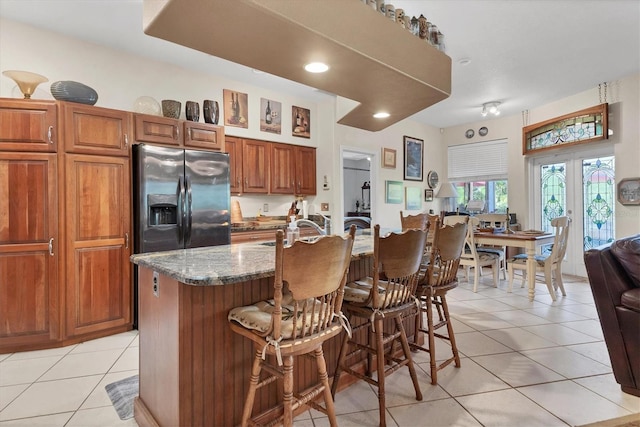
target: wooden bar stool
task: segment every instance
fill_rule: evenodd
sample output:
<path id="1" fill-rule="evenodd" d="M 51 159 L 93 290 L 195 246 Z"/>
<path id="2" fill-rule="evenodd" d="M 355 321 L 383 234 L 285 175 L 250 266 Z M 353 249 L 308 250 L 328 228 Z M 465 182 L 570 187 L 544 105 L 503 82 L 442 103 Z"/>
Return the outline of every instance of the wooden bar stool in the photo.
<path id="1" fill-rule="evenodd" d="M 417 287 L 417 296 L 421 303 L 417 313 L 414 340 L 410 345 L 413 350 L 420 350 L 429 353 L 431 384 L 437 384 L 437 371 L 454 362 L 456 367 L 460 367 L 460 360 L 450 319 L 446 297 L 446 293 L 458 285 L 457 272 L 467 230 L 467 224 L 463 222 L 450 226 L 440 227 L 438 221 L 429 227 L 433 227 L 434 233 L 434 240 L 431 248 L 429 261 L 426 274 Z M 438 365 L 436 360 L 435 347 L 435 337 L 451 341 L 452 356 Z M 418 343 L 418 330 L 428 335 L 428 345 L 424 346 Z M 446 326 L 447 330 L 447 335 L 440 334 L 435 331 Z M 438 314 L 438 323 L 434 322 L 433 308 L 435 307 Z M 427 324 L 425 328 L 423 315 L 425 311 L 427 316 Z"/>
<path id="2" fill-rule="evenodd" d="M 251 419 L 256 390 L 261 387 L 267 385 L 279 378 L 283 378 L 283 394 L 282 413 L 272 424 L 281 423 L 288 427 L 293 425 L 293 414 L 296 409 L 305 404 L 328 415 L 331 426 L 337 426 L 333 401 L 329 385 L 322 345 L 325 341 L 339 334 L 345 325 L 341 309 L 356 227 L 352 226 L 347 237 L 337 235 L 321 237 L 313 243 L 297 241 L 290 246 L 284 247 L 284 234 L 282 230 L 276 232 L 274 299 L 232 309 L 228 316 L 231 330 L 254 341 L 255 353 L 249 387 L 244 405 L 241 426 L 254 425 Z M 294 356 L 311 353 L 316 360 L 319 383 L 302 394 L 294 393 L 293 386 Z M 267 362 L 266 355 L 275 355 L 277 366 Z M 324 407 L 313 400 L 321 394 L 324 398 Z M 260 379 L 262 369 L 269 374 L 267 378 Z"/>
<path id="3" fill-rule="evenodd" d="M 351 337 L 345 334 L 339 355 L 331 392 L 335 396 L 341 373 L 346 372 L 378 388 L 380 426 L 386 426 L 385 391 L 385 377 L 403 366 L 408 367 L 416 393 L 416 400 L 422 400 L 422 395 L 419 385 L 402 319 L 416 310 L 415 291 L 426 239 L 426 231 L 414 229 L 398 234 L 392 233 L 385 237 L 380 237 L 380 225 L 374 225 L 374 250 L 373 269 L 371 276 L 346 285 L 344 309 L 351 322 L 356 317 L 366 320 L 361 324 L 354 327 Z M 365 375 L 353 369 L 347 360 L 363 352 L 367 354 Z M 395 356 L 393 343 L 397 340 L 401 341 L 402 357 Z M 358 342 L 359 330 L 367 330 L 368 343 Z M 384 320 L 392 320 L 394 324 L 394 331 L 384 332 Z M 377 380 L 372 375 L 374 368 L 377 372 Z"/>

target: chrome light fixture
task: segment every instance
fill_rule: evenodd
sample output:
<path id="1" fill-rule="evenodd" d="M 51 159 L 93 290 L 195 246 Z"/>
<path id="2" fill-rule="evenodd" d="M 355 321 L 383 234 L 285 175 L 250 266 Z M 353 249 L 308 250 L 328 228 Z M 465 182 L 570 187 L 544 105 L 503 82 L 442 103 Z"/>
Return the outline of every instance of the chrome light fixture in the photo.
<path id="1" fill-rule="evenodd" d="M 481 116 L 486 117 L 488 113 L 490 113 L 496 116 L 500 115 L 499 105 L 501 104 L 501 103 L 497 101 L 493 101 L 493 102 L 484 103 L 482 106 Z"/>

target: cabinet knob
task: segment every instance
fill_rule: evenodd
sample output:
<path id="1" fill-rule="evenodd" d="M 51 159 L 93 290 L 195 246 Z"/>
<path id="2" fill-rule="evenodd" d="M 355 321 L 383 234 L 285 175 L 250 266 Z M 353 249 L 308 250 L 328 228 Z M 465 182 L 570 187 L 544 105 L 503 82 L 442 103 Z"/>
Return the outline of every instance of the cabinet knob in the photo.
<path id="1" fill-rule="evenodd" d="M 53 127 L 51 124 L 48 128 L 47 136 L 49 144 L 53 144 L 52 134 L 53 132 Z"/>
<path id="2" fill-rule="evenodd" d="M 124 134 L 124 142 L 125 148 L 127 148 L 129 143 L 128 140 L 128 135 L 126 134 Z"/>
<path id="3" fill-rule="evenodd" d="M 53 244 L 54 238 L 50 238 L 49 241 L 48 247 L 49 253 L 50 256 L 54 256 L 53 248 Z"/>
<path id="4" fill-rule="evenodd" d="M 125 233 L 125 248 L 128 249 L 129 247 L 129 234 L 127 233 Z"/>

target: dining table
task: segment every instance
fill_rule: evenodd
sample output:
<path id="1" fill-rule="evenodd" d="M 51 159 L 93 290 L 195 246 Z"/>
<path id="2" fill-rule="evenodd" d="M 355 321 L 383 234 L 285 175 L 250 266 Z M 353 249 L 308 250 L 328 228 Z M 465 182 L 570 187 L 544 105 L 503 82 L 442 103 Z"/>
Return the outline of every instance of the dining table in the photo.
<path id="1" fill-rule="evenodd" d="M 535 259 L 540 247 L 554 243 L 555 234 L 542 232 L 516 231 L 499 232 L 493 231 L 478 231 L 473 233 L 476 244 L 492 245 L 499 246 L 506 246 L 524 249 L 527 256 L 526 266 L 527 264 L 528 288 L 528 296 L 530 301 L 533 301 L 535 294 L 535 278 L 537 261 Z M 555 294 L 551 296 L 555 301 Z M 507 291 L 511 292 L 511 288 Z"/>

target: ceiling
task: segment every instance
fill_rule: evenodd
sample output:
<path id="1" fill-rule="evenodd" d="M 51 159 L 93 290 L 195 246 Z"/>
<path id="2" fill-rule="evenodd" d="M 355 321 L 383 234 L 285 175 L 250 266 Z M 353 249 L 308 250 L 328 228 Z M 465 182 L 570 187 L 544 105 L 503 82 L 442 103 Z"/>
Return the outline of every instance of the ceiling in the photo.
<path id="1" fill-rule="evenodd" d="M 597 86 L 640 71 L 640 0 L 607 0 L 392 0 L 393 5 L 411 15 L 424 15 L 445 34 L 446 53 L 452 58 L 452 93 L 450 97 L 412 116 L 414 120 L 433 126 L 443 128 L 481 120 L 480 112 L 483 103 L 499 100 L 502 115 L 512 115 Z M 257 75 L 252 69 L 200 52 L 145 35 L 142 30 L 142 0 L 0 0 L 0 16 L 156 60 L 174 63 L 187 68 L 290 93 L 314 101 L 326 99 L 327 93 L 265 73 Z M 407 61 L 411 61 L 411 52 L 407 52 Z M 461 64 L 463 59 L 471 61 L 465 65 Z"/>

